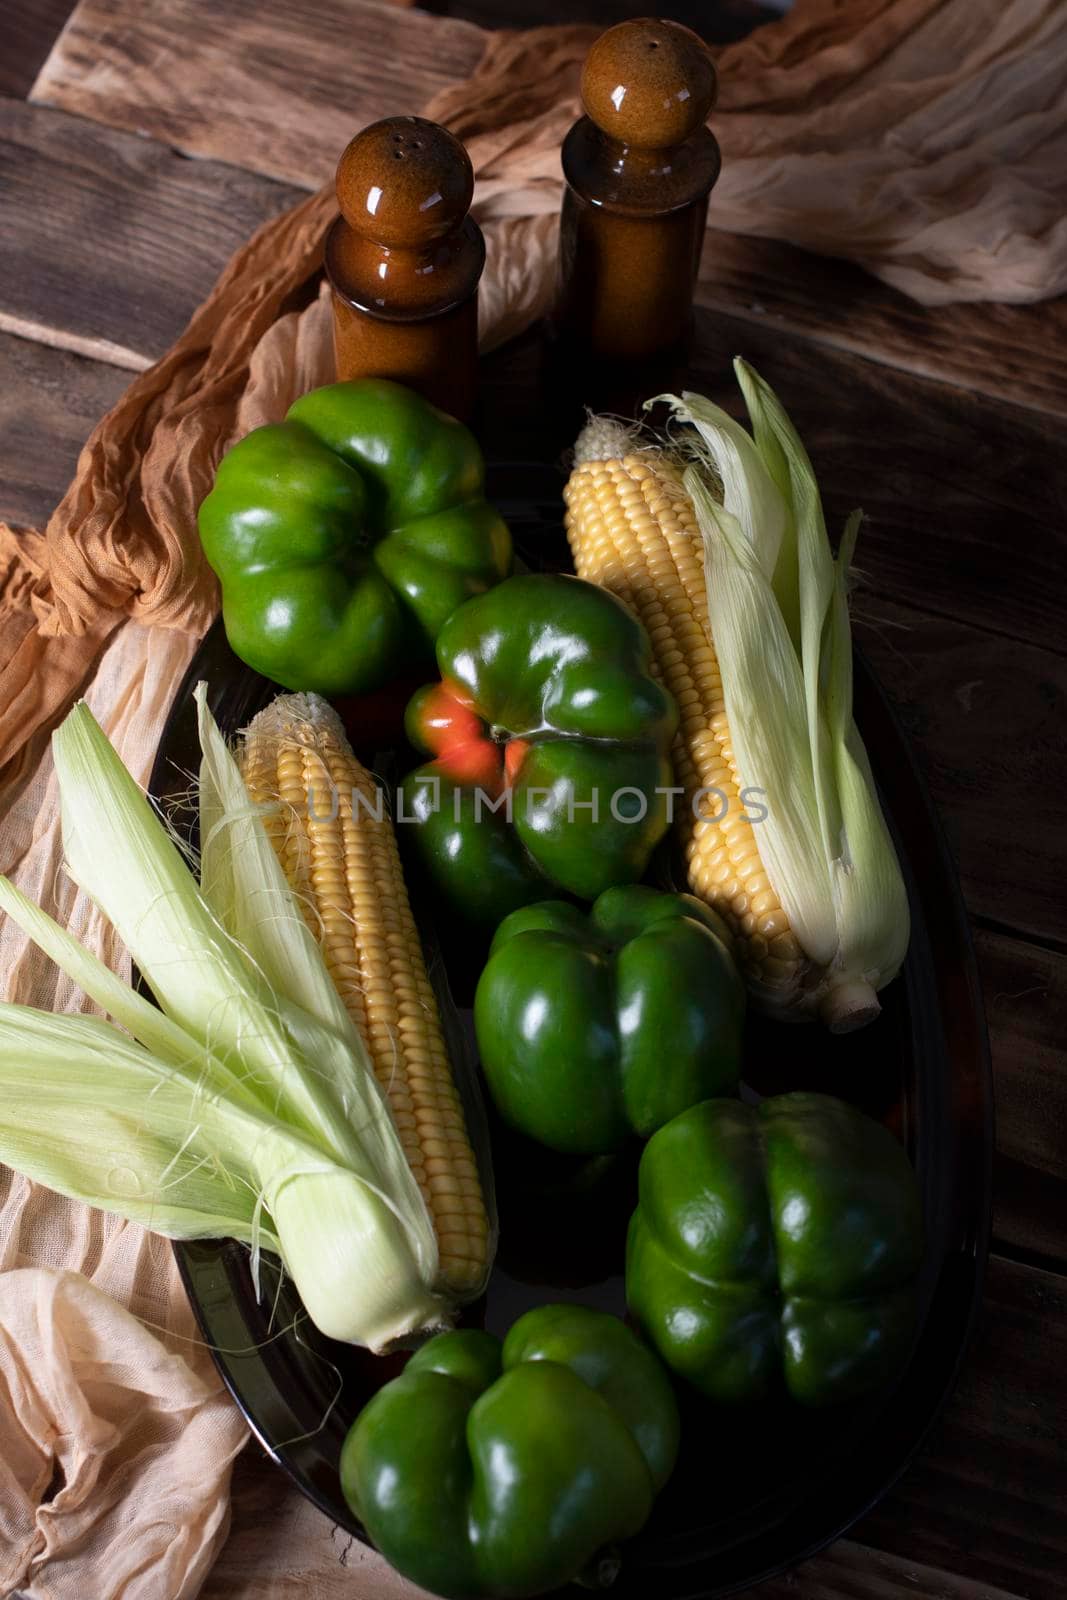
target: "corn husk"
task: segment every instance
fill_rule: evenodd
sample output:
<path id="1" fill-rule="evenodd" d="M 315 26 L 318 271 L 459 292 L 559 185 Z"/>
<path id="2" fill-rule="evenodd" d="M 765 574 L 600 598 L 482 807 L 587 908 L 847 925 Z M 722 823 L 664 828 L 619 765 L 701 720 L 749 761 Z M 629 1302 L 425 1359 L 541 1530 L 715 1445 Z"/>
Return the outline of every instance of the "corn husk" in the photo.
<path id="1" fill-rule="evenodd" d="M 734 367 L 748 409 L 751 433 L 713 403 L 693 393 L 657 397 L 671 405 L 674 420 L 691 425 L 682 448 L 690 459 L 682 480 L 693 501 L 704 542 L 709 614 L 735 756 L 746 787 L 761 791 L 767 816 L 759 825 L 759 854 L 810 966 L 801 1006 L 819 1013 L 838 1032 L 860 1026 L 879 1012 L 878 992 L 899 972 L 908 947 L 909 917 L 906 891 L 853 713 L 851 644 L 847 598 L 849 569 L 861 518 L 850 518 L 836 560 L 830 547 L 815 475 L 806 451 L 775 393 L 740 359 Z"/>

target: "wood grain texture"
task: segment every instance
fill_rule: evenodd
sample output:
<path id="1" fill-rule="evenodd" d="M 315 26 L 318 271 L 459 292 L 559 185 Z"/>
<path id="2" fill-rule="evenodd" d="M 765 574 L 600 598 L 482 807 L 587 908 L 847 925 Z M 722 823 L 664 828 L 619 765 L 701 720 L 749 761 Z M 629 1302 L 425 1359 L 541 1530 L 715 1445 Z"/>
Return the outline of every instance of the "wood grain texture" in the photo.
<path id="1" fill-rule="evenodd" d="M 1067 1026 L 1067 955 L 978 929 L 976 945 L 992 1053 L 996 1118 L 996 1153 L 994 1173 L 994 1238 L 1004 1248 L 1040 1257 L 1067 1272 Z"/>
<path id="2" fill-rule="evenodd" d="M 118 368 L 0 333 L 0 519 L 18 526 L 42 527 L 66 489 L 85 439 L 101 416 L 117 401 L 127 384 L 129 375 Z"/>
<path id="3" fill-rule="evenodd" d="M 1061 446 L 1062 426 L 1056 420 L 894 369 L 763 325 L 703 311 L 698 313 L 699 347 L 691 367 L 690 384 L 736 413 L 742 410 L 730 365 L 732 356 L 742 353 L 780 395 L 811 456 L 821 489 L 829 528 L 834 541 L 850 510 L 858 505 L 868 514 L 856 558 L 857 569 L 874 592 L 1029 643 L 1064 651 L 1063 618 L 1067 589 L 1067 466 Z"/>
<path id="4" fill-rule="evenodd" d="M 345 141 L 360 123 L 392 111 L 417 109 L 442 83 L 470 71 L 480 51 L 479 31 L 456 20 L 457 8 L 449 2 L 432 8 L 449 16 L 398 16 L 364 0 L 303 1 L 295 11 L 279 0 L 253 11 L 245 2 L 218 11 L 208 0 L 149 0 L 84 0 L 40 76 L 34 95 L 101 121 L 156 137 L 194 154 L 214 156 L 312 187 L 327 178 Z M 965 305 L 925 309 L 850 264 L 812 255 L 784 243 L 712 232 L 705 248 L 701 294 L 727 315 L 806 335 L 821 343 L 1060 416 L 1067 415 L 1067 297 L 1031 306 Z M 733 5 L 675 7 L 679 17 L 714 37 L 749 31 L 761 9 L 741 0 Z M 518 10 L 487 1 L 464 9 L 481 22 L 514 26 L 546 20 L 544 0 L 523 0 Z M 567 14 L 568 20 L 614 20 L 641 5 L 591 0 Z"/>
<path id="5" fill-rule="evenodd" d="M 223 163 L 188 161 L 158 142 L 118 132 L 57 110 L 0 99 L 0 328 L 132 369 L 143 369 L 170 347 L 231 256 L 263 222 L 303 197 L 304 192 Z"/>
<path id="6" fill-rule="evenodd" d="M 85 0 L 41 76 L 34 94 L 107 122 L 152 134 L 196 153 L 214 155 L 314 185 L 326 177 L 356 121 L 339 122 L 324 102 L 347 105 L 353 92 L 367 96 L 365 121 L 388 110 L 415 108 L 414 86 L 428 96 L 450 70 L 461 76 L 478 57 L 477 32 L 454 38 L 454 6 L 449 18 L 382 18 L 380 7 L 336 0 L 322 11 L 314 38 L 279 0 L 256 15 L 253 51 L 271 61 L 289 50 L 291 30 L 300 30 L 303 50 L 315 61 L 314 79 L 297 90 L 316 120 L 304 119 L 294 142 L 293 107 L 281 107 L 269 80 L 258 82 L 258 99 L 233 101 L 219 93 L 218 70 L 237 71 L 226 51 L 226 30 L 199 30 L 195 25 L 208 0 L 181 0 L 174 28 L 191 27 L 195 45 L 183 44 L 180 68 L 165 45 L 159 0 L 136 13 L 136 28 L 130 26 L 132 0 Z M 1024 307 L 970 305 L 924 309 L 850 264 L 814 256 L 783 243 L 712 232 L 705 250 L 701 293 L 712 305 L 733 316 L 805 335 L 830 346 L 1058 415 L 1067 414 L 1067 298 Z M 381 52 L 372 82 L 365 83 L 336 38 L 345 18 L 359 37 L 374 23 L 367 41 Z M 103 51 L 93 32 L 108 20 L 122 22 L 122 61 L 113 62 L 114 38 Z M 689 21 L 710 34 L 731 27 L 730 8 L 719 7 Z M 507 15 L 508 26 L 545 18 L 542 0 L 528 0 L 530 15 Z M 743 6 L 734 21 L 742 31 L 752 26 L 756 8 Z M 236 15 L 239 43 L 245 48 L 244 8 L 230 8 L 226 20 Z M 603 4 L 598 19 L 608 22 L 626 10 L 616 4 Z M 499 6 L 485 5 L 483 21 L 503 21 Z M 432 63 L 432 83 L 419 77 L 427 56 Z M 241 104 L 242 128 L 235 132 L 232 106 Z M 415 48 L 411 73 L 399 52 Z M 112 71 L 125 77 L 120 94 L 111 80 Z M 295 69 L 287 84 L 289 97 L 298 78 Z"/>
<path id="7" fill-rule="evenodd" d="M 0 100 L 0 327 L 134 368 L 145 365 L 170 343 L 232 252 L 261 223 L 300 197 L 300 191 L 223 163 L 185 161 L 164 146 L 47 108 Z M 753 322 L 761 339 L 780 329 L 829 346 L 1055 414 L 1067 408 L 1067 297 L 1039 307 L 946 307 L 930 313 L 846 263 L 825 261 L 777 242 L 715 234 L 701 291 L 738 324 Z"/>
<path id="8" fill-rule="evenodd" d="M 854 1537 L 870 1545 L 907 1554 L 910 1559 L 1036 1600 L 1059 1600 L 1067 1567 L 1067 1524 L 1062 1513 L 1067 1497 L 1067 1390 L 1062 1377 L 1067 1357 L 1067 1281 L 1061 1276 L 994 1258 L 990 1265 L 979 1333 L 954 1395 L 911 1468 L 880 1505 L 854 1528 Z"/>
<path id="9" fill-rule="evenodd" d="M 202 1590 L 198 1600 L 234 1600 L 238 1596 L 255 1596 L 257 1600 L 416 1600 L 427 1593 L 400 1577 L 379 1555 L 331 1524 L 326 1517 L 305 1499 L 253 1441 L 235 1463 L 232 1493 L 232 1521 L 230 1534 Z"/>
<path id="10" fill-rule="evenodd" d="M 283 1476 L 253 1444 L 236 1463 L 233 1490 L 234 1519 L 231 1534 L 202 1592 L 199 1600 L 234 1600 L 237 1595 L 255 1595 L 257 1600 L 418 1600 L 427 1593 L 399 1577 L 376 1553 L 341 1533 L 291 1487 Z M 846 1538 L 793 1570 L 746 1591 L 751 1600 L 922 1600 L 1021 1600 L 1021 1592 L 1011 1593 Z"/>
<path id="11" fill-rule="evenodd" d="M 929 1566 L 904 1555 L 878 1549 L 844 1538 L 806 1563 L 746 1591 L 748 1600 L 1022 1600 L 1022 1596 L 958 1574 Z"/>
<path id="12" fill-rule="evenodd" d="M 74 0 L 2 0 L 0 7 L 0 95 L 23 97 L 28 94 L 40 69 L 73 8 Z"/>
<path id="13" fill-rule="evenodd" d="M 994 1259 L 982 1329 L 955 1394 L 919 1457 L 880 1508 L 857 1524 L 852 1537 L 783 1577 L 748 1591 L 753 1600 L 948 1600 L 1053 1600 L 1067 1550 L 1064 1527 L 1055 1510 L 1066 1489 L 1063 1449 L 1067 1438 L 1067 1398 L 1059 1379 L 1067 1352 L 1067 1285 L 1049 1274 Z M 254 1594 L 262 1600 L 406 1600 L 422 1592 L 397 1581 L 374 1555 L 339 1533 L 289 1486 L 282 1474 L 253 1447 L 237 1463 L 233 1531 L 202 1594 L 202 1600 Z"/>
<path id="14" fill-rule="evenodd" d="M 458 0 L 421 0 L 422 8 L 436 14 L 462 18 L 487 28 L 536 26 L 562 20 L 575 23 L 598 24 L 606 27 L 623 20 L 649 15 L 653 9 L 656 16 L 686 24 L 712 43 L 726 43 L 742 38 L 760 24 L 781 14 L 751 0 L 664 0 L 652 7 L 648 0 L 569 0 L 565 7 L 542 0 Z"/>
<path id="15" fill-rule="evenodd" d="M 210 0 L 81 0 L 36 81 L 31 97 L 127 131 L 149 135 L 188 154 L 227 161 L 276 178 L 314 188 L 331 177 L 340 152 L 360 126 L 387 115 L 417 112 L 439 89 L 467 76 L 481 57 L 484 34 L 469 23 L 364 0 L 231 0 L 223 7 Z"/>
<path id="16" fill-rule="evenodd" d="M 1067 416 L 1067 295 L 1030 305 L 962 304 L 925 308 L 851 263 L 818 256 L 781 241 L 710 231 L 704 250 L 699 291 L 703 303 L 722 313 L 775 330 L 802 334 L 817 344 L 861 355 L 917 375 L 951 383 L 997 400 L 1006 400 L 1057 416 Z"/>
<path id="17" fill-rule="evenodd" d="M 991 923 L 1047 941 L 1067 943 L 1067 904 L 1048 887 L 1067 880 L 1067 835 L 1059 822 L 1067 780 L 1067 751 L 1062 731 L 1067 719 L 1067 660 L 1061 655 L 918 609 L 925 601 L 922 563 L 914 556 L 911 583 L 918 603 L 907 607 L 877 591 L 878 571 L 874 558 L 861 557 L 866 580 L 853 596 L 854 635 L 894 702 L 915 747 L 956 859 L 969 912 Z"/>

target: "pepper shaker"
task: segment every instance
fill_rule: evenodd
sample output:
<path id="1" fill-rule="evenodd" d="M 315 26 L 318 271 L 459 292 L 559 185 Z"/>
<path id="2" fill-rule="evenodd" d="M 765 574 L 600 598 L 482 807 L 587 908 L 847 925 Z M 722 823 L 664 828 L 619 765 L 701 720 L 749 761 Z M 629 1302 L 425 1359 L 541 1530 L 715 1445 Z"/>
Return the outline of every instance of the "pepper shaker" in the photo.
<path id="1" fill-rule="evenodd" d="M 327 235 L 324 266 L 331 286 L 338 379 L 384 376 L 408 385 L 454 416 L 468 421 L 474 409 L 477 375 L 477 290 L 485 258 L 484 238 L 469 212 L 475 181 L 465 147 L 442 126 L 417 117 L 391 117 L 367 127 L 351 141 L 339 160 L 336 183 L 340 214 Z"/>
<path id="2" fill-rule="evenodd" d="M 569 131 L 561 152 L 566 183 L 561 219 L 558 293 L 554 325 L 570 367 L 580 369 L 593 389 L 628 387 L 636 396 L 669 379 L 684 358 L 692 317 L 692 298 L 704 233 L 709 194 L 722 164 L 717 142 L 704 125 L 716 98 L 717 77 L 710 53 L 698 35 L 678 23 L 639 18 L 610 28 L 593 44 L 584 66 L 580 89 L 586 114 Z"/>

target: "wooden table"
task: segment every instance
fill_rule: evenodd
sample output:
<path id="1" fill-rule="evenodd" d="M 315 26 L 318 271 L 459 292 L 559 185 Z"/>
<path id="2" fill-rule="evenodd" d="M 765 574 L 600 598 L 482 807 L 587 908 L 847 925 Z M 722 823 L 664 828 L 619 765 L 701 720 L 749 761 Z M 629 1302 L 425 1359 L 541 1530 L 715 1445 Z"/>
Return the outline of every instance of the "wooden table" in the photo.
<path id="1" fill-rule="evenodd" d="M 855 631 L 904 715 L 955 847 L 981 965 L 995 1068 L 998 1122 L 994 1246 L 981 1330 L 956 1394 L 904 1479 L 850 1536 L 799 1570 L 752 1591 L 761 1600 L 1010 1600 L 1052 1600 L 1067 1589 L 1064 1462 L 1067 1348 L 1067 937 L 1064 716 L 1067 682 L 1063 635 L 1067 304 L 922 310 L 859 272 L 776 244 L 720 236 L 706 342 L 744 351 L 784 394 L 813 454 L 834 520 L 858 502 L 869 512 Z M 68 18 L 72 0 L 3 0 L 0 12 L 0 517 L 40 524 L 64 490 L 85 435 L 130 379 L 163 352 L 248 232 L 323 180 L 351 130 L 378 115 L 418 108 L 442 84 L 466 75 L 481 53 L 477 23 L 613 17 L 640 12 L 638 3 L 473 0 L 442 15 L 346 0 L 81 0 Z M 337 1533 L 251 1448 L 237 1464 L 231 1538 L 204 1593 L 208 1600 L 327 1600 L 412 1592 L 387 1578 L 376 1558 Z M 675 8 L 723 39 L 752 21 L 749 0 L 703 5 Z M 533 364 L 528 340 L 486 363 L 493 390 L 518 396 Z"/>

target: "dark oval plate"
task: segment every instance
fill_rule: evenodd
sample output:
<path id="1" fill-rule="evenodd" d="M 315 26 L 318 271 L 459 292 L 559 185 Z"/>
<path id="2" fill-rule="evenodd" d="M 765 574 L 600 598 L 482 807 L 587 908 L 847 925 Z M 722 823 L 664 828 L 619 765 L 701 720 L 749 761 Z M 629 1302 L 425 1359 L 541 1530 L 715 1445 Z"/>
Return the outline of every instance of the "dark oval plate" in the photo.
<path id="1" fill-rule="evenodd" d="M 979 1307 L 988 1244 L 993 1111 L 988 1049 L 973 952 L 953 864 L 907 739 L 861 656 L 856 662 L 856 711 L 902 862 L 911 905 L 912 940 L 903 976 L 886 990 L 880 1019 L 858 1034 L 835 1039 L 819 1029 L 751 1022 L 746 1049 L 745 1089 L 758 1094 L 805 1087 L 839 1094 L 885 1122 L 904 1142 L 919 1175 L 927 1225 L 920 1328 L 909 1365 L 896 1385 L 874 1399 L 826 1414 L 802 1414 L 785 1405 L 725 1415 L 687 1393 L 682 1458 L 645 1531 L 627 1546 L 613 1592 L 621 1597 L 685 1600 L 732 1594 L 826 1546 L 869 1509 L 904 1469 L 953 1386 Z M 228 1241 L 176 1245 L 179 1265 L 202 1332 L 231 1393 L 262 1446 L 334 1523 L 363 1538 L 339 1491 L 338 1460 L 346 1430 L 372 1391 L 401 1369 L 403 1357 L 379 1359 L 323 1339 L 309 1323 L 292 1288 L 267 1261 L 257 1302 L 246 1250 Z M 494 1127 L 501 1245 L 486 1296 L 466 1318 L 502 1334 L 520 1312 L 545 1300 L 574 1299 L 623 1313 L 622 1250 L 633 1191 L 633 1156 L 600 1163 L 543 1162 Z M 204 640 L 176 697 L 159 745 L 150 791 L 182 827 L 189 777 L 199 762 L 193 687 L 206 678 L 212 709 L 224 732 L 234 733 L 274 694 L 274 687 L 235 659 L 218 623 Z M 559 519 L 561 477 L 544 466 L 517 464 L 491 470 L 489 492 L 508 520 L 527 565 L 554 568 L 569 565 Z M 397 743 L 403 699 L 395 694 L 361 702 L 349 728 L 362 755 Z M 450 979 L 460 1001 L 468 1000 L 474 964 L 451 953 Z"/>

